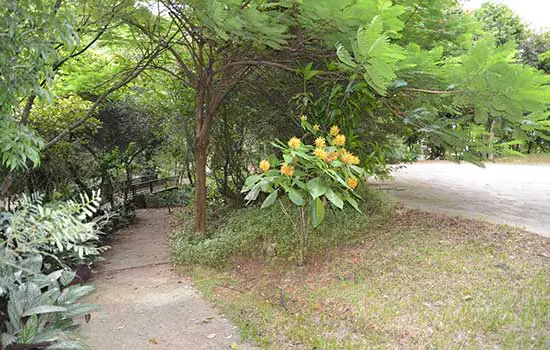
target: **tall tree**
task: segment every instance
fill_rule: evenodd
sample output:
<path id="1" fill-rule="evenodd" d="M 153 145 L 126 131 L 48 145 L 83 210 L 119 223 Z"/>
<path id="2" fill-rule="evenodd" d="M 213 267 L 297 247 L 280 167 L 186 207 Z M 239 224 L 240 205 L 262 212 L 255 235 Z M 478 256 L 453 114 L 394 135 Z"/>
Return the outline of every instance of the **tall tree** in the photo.
<path id="1" fill-rule="evenodd" d="M 475 17 L 483 24 L 483 29 L 495 37 L 497 45 L 503 45 L 511 41 L 518 43 L 523 39 L 526 29 L 519 16 L 512 11 L 506 4 L 496 4 L 489 1 L 482 4 L 482 5 L 475 13 Z"/>
<path id="2" fill-rule="evenodd" d="M 457 6 L 449 9 L 436 1 L 428 1 L 424 7 L 404 0 L 400 6 L 384 0 L 343 1 L 339 0 L 266 2 L 262 1 L 216 0 L 206 2 L 195 0 L 184 1 L 162 0 L 155 6 L 149 6 L 134 22 L 151 40 L 164 46 L 171 57 L 164 57 L 155 64 L 194 93 L 196 184 L 195 229 L 202 233 L 206 228 L 206 174 L 210 128 L 229 92 L 239 87 L 258 65 L 300 73 L 317 79 L 348 87 L 346 91 L 362 88 L 364 92 L 355 103 L 362 104 L 370 100 L 373 115 L 382 118 L 390 113 L 406 124 L 429 133 L 443 145 L 454 147 L 456 153 L 473 160 L 482 147 L 479 143 L 467 146 L 473 134 L 494 115 L 517 125 L 518 119 L 540 109 L 548 99 L 548 89 L 543 87 L 547 81 L 533 70 L 515 64 L 513 45 L 497 46 L 493 39 L 477 40 L 466 32 L 470 21 Z M 407 26 L 422 20 L 416 13 L 449 14 L 451 20 L 445 24 L 453 35 L 444 36 L 435 27 L 436 19 L 426 30 L 410 30 Z M 161 41 L 169 32 L 178 36 L 169 46 Z M 159 15 L 144 15 L 154 7 Z M 309 61 L 314 63 L 308 70 L 303 69 Z"/>

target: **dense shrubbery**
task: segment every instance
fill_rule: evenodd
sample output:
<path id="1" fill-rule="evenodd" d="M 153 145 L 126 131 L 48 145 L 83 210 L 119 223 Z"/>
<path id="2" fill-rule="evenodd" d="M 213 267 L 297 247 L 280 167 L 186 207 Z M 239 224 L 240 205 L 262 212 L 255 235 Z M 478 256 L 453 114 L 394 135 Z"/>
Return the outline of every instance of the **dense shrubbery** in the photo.
<path id="1" fill-rule="evenodd" d="M 190 199 L 192 195 L 192 189 L 187 187 L 177 189 L 168 191 L 151 194 L 146 196 L 146 208 L 163 208 L 168 207 L 168 208 L 184 206 L 188 204 Z"/>
<path id="2" fill-rule="evenodd" d="M 252 256 L 263 256 L 275 259 L 298 261 L 299 257 L 299 247 L 296 243 L 297 238 L 291 222 L 281 207 L 281 202 L 263 210 L 258 206 L 234 210 L 222 208 L 216 212 L 217 220 L 211 224 L 206 234 L 200 235 L 194 233 L 192 222 L 186 220 L 181 228 L 173 234 L 173 255 L 175 262 L 183 264 L 203 264 L 217 267 L 221 267 L 233 256 L 241 255 Z M 391 205 L 377 192 L 370 190 L 361 190 L 361 194 L 364 199 L 359 205 L 363 215 L 349 207 L 343 210 L 335 209 L 327 210 L 325 220 L 319 228 L 311 233 L 307 251 L 311 254 L 317 253 L 328 247 L 354 242 L 359 239 L 368 231 L 387 221 L 391 214 Z M 299 209 L 286 200 L 285 211 L 294 210 L 297 214 Z"/>
<path id="3" fill-rule="evenodd" d="M 97 194 L 89 198 L 83 195 L 80 201 L 71 201 L 43 204 L 40 196 L 24 197 L 17 201 L 12 212 L 1 213 L 0 232 L 0 310 L 2 310 L 0 327 L 2 347 L 22 343 L 29 349 L 78 349 L 86 347 L 78 339 L 76 332 L 77 326 L 73 320 L 76 316 L 87 314 L 96 307 L 92 305 L 78 304 L 76 300 L 94 290 L 92 286 L 79 286 L 76 273 L 71 269 L 80 264 L 87 264 L 101 253 L 105 249 L 99 247 L 100 219 L 93 219 L 99 207 L 100 199 Z"/>

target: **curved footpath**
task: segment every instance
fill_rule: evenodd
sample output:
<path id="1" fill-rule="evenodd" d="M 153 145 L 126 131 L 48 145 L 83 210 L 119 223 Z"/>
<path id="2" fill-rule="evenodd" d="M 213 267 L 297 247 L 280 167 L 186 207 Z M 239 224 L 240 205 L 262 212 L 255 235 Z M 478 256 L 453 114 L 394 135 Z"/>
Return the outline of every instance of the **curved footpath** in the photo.
<path id="1" fill-rule="evenodd" d="M 238 336 L 238 329 L 221 315 L 217 314 L 215 309 L 202 299 L 198 291 L 193 288 L 189 279 L 180 273 L 170 262 L 168 235 L 176 226 L 175 219 L 168 214 L 166 209 L 138 209 L 135 223 L 127 228 L 116 233 L 111 249 L 106 255 L 106 261 L 100 264 L 99 271 L 92 282 L 97 290 L 84 301 L 96 304 L 102 309 L 93 313 L 90 322 L 82 326 L 81 332 L 93 350 L 140 350 L 145 349 L 172 350 L 231 349 L 233 344 L 237 344 L 239 350 L 252 348 L 248 345 L 242 344 Z"/>
<path id="2" fill-rule="evenodd" d="M 484 220 L 495 223 L 522 227 L 546 237 L 550 237 L 550 164 L 487 164 L 484 169 L 469 163 L 457 163 L 442 161 L 426 161 L 409 165 L 394 172 L 392 181 L 377 182 L 377 185 L 387 190 L 390 195 L 407 206 L 418 209 Z"/>

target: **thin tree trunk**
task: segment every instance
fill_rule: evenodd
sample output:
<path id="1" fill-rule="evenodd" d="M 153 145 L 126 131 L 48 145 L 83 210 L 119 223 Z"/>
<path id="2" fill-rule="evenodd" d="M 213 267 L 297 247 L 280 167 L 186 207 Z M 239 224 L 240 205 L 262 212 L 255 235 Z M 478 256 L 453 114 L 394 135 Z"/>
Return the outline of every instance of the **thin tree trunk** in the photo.
<path id="1" fill-rule="evenodd" d="M 200 233 L 204 233 L 206 230 L 206 176 L 207 154 L 208 140 L 197 138 L 195 149 L 196 165 L 195 169 L 196 173 L 195 180 L 195 232 Z"/>
<path id="2" fill-rule="evenodd" d="M 494 142 L 495 134 L 494 130 L 496 122 L 494 119 L 491 123 L 489 133 L 489 140 L 490 146 L 489 144 L 490 149 L 489 151 L 488 158 L 489 160 L 493 160 L 494 158 L 494 151 L 493 146 L 494 148 Z"/>

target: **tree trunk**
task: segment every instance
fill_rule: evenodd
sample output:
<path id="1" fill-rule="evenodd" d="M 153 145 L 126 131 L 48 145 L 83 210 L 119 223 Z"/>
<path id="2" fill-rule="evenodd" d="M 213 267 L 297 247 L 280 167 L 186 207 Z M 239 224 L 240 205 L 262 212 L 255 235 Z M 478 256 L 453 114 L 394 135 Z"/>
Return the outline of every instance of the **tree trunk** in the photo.
<path id="1" fill-rule="evenodd" d="M 489 148 L 490 146 L 488 157 L 489 160 L 493 160 L 494 158 L 494 148 L 493 150 L 494 144 L 495 132 L 494 130 L 496 122 L 494 119 L 491 123 L 489 133 Z"/>
<path id="2" fill-rule="evenodd" d="M 207 153 L 208 143 L 208 139 L 201 139 L 199 135 L 196 140 L 195 151 L 196 164 L 195 169 L 196 174 L 195 179 L 195 232 L 200 233 L 204 233 L 206 230 L 206 177 Z"/>

